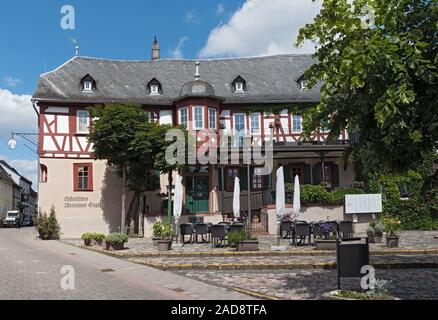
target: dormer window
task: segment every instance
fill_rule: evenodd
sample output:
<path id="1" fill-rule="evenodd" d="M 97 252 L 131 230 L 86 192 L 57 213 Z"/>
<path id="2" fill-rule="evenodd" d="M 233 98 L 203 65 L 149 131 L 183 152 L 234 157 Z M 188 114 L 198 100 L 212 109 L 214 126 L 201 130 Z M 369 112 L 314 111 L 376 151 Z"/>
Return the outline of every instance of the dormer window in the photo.
<path id="1" fill-rule="evenodd" d="M 246 90 L 246 81 L 240 76 L 238 76 L 233 82 L 233 91 L 238 93 L 241 92 L 245 92 Z"/>
<path id="2" fill-rule="evenodd" d="M 161 95 L 162 93 L 162 88 L 160 83 L 157 79 L 153 78 L 148 84 L 149 95 Z"/>
<path id="3" fill-rule="evenodd" d="M 306 80 L 304 75 L 302 75 L 297 81 L 298 84 L 301 90 L 307 90 L 307 87 L 308 81 Z"/>
<path id="4" fill-rule="evenodd" d="M 96 83 L 93 78 L 89 75 L 87 75 L 81 80 L 82 92 L 88 92 L 86 93 L 94 92 L 96 88 Z"/>

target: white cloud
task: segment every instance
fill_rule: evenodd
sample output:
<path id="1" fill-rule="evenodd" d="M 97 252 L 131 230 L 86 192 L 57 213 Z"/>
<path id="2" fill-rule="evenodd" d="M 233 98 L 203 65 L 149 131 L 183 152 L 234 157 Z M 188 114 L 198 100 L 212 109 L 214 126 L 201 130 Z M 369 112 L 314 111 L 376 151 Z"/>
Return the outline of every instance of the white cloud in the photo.
<path id="1" fill-rule="evenodd" d="M 177 47 L 173 50 L 170 53 L 170 57 L 174 59 L 183 59 L 184 57 L 183 52 L 182 50 L 185 44 L 188 40 L 188 37 L 182 37 L 179 41 Z"/>
<path id="2" fill-rule="evenodd" d="M 216 14 L 219 16 L 223 15 L 225 11 L 225 7 L 224 7 L 223 3 L 219 3 L 216 9 Z"/>
<path id="3" fill-rule="evenodd" d="M 30 95 L 18 95 L 14 94 L 8 90 L 2 89 L 0 87 L 0 109 L 1 113 L 0 120 L 0 139 L 9 139 L 11 132 L 36 132 L 37 128 L 37 119 L 36 114 L 32 106 Z"/>
<path id="4" fill-rule="evenodd" d="M 185 13 L 185 16 L 184 21 L 188 23 L 197 24 L 200 22 L 198 17 L 196 11 L 189 11 Z"/>
<path id="5" fill-rule="evenodd" d="M 2 78 L 3 83 L 8 87 L 15 87 L 23 82 L 22 81 L 21 79 L 14 78 L 10 76 L 9 76 Z"/>
<path id="6" fill-rule="evenodd" d="M 21 159 L 7 159 L 9 158 L 0 154 L 0 159 L 6 161 L 9 165 L 17 170 L 20 175 L 21 175 L 32 182 L 32 187 L 34 190 L 38 189 L 38 173 L 37 175 L 38 162 L 37 160 Z"/>
<path id="7" fill-rule="evenodd" d="M 321 6 L 319 2 L 314 3 L 310 0 L 247 0 L 232 16 L 227 23 L 220 25 L 212 30 L 206 43 L 199 54 L 202 58 L 215 57 L 240 56 L 255 56 L 288 53 L 309 53 L 314 52 L 314 44 L 308 43 L 299 48 L 295 48 L 294 45 L 300 28 L 312 21 L 315 16 L 319 13 Z"/>

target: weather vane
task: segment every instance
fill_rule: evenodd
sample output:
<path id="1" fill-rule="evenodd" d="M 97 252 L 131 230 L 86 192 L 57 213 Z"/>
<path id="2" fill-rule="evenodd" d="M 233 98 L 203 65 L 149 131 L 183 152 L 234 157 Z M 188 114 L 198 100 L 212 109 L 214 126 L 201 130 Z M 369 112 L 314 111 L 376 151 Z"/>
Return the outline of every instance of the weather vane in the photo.
<path id="1" fill-rule="evenodd" d="M 79 41 L 77 39 L 70 37 L 71 42 L 75 45 L 75 56 L 79 56 L 80 49 L 79 45 Z"/>

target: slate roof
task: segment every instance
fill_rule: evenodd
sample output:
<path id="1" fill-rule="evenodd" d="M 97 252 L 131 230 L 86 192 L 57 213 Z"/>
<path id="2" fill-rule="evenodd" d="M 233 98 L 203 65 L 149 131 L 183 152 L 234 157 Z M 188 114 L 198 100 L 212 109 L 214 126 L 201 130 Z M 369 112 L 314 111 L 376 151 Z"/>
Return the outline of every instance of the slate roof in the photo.
<path id="1" fill-rule="evenodd" d="M 41 101 L 60 101 L 86 103 L 128 102 L 155 105 L 170 105 L 184 94 L 185 85 L 193 81 L 196 67 L 194 60 L 122 61 L 77 56 L 55 70 L 41 75 L 33 99 Z M 212 85 L 215 95 L 223 99 L 225 104 L 238 103 L 280 103 L 303 102 L 318 102 L 320 87 L 316 87 L 310 91 L 301 91 L 298 81 L 304 73 L 315 61 L 311 55 L 299 55 L 288 54 L 262 57 L 207 60 L 200 60 L 200 79 L 206 81 Z M 96 81 L 96 89 L 94 93 L 86 93 L 81 91 L 81 79 L 88 74 Z M 162 94 L 158 96 L 152 96 L 148 95 L 147 84 L 155 77 L 162 85 Z M 239 75 L 246 80 L 247 91 L 243 93 L 234 93 L 232 89 L 232 83 Z"/>
<path id="2" fill-rule="evenodd" d="M 15 184 L 15 183 L 8 173 L 0 166 L 0 180 L 3 180 L 11 184 Z"/>

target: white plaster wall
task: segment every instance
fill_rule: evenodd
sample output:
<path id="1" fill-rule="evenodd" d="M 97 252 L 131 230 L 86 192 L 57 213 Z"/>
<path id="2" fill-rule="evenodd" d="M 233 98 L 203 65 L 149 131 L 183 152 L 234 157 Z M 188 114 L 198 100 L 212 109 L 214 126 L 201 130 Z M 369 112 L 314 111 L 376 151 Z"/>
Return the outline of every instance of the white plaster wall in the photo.
<path id="1" fill-rule="evenodd" d="M 121 214 L 121 196 L 122 186 L 121 179 L 115 175 L 112 169 L 106 166 L 106 162 L 102 161 L 83 160 L 77 159 L 41 159 L 41 164 L 47 165 L 48 171 L 48 183 L 39 183 L 39 206 L 43 211 L 50 212 L 51 205 L 55 206 L 57 217 L 60 224 L 63 238 L 79 238 L 84 232 L 101 232 L 106 234 L 119 231 L 121 222 L 120 218 Z M 93 192 L 73 192 L 73 163 L 89 163 L 93 161 Z M 66 202 L 66 197 L 71 197 L 75 198 L 82 197 L 85 201 L 73 202 Z M 86 208 L 66 208 L 67 203 L 78 203 Z"/>

